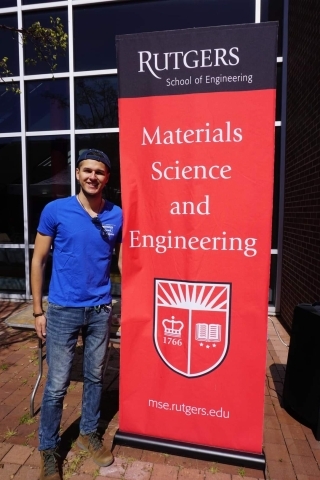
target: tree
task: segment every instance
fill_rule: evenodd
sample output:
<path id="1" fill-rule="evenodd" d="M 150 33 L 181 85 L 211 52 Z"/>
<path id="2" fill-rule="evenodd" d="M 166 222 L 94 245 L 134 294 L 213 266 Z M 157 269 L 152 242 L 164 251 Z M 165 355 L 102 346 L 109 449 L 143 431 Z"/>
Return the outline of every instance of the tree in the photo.
<path id="1" fill-rule="evenodd" d="M 93 128 L 104 128 L 113 127 L 117 124 L 118 114 L 118 96 L 115 86 L 106 78 L 96 78 L 92 78 L 78 79 L 76 86 L 77 108 L 76 111 L 76 128 L 84 129 Z"/>
<path id="2" fill-rule="evenodd" d="M 35 54 L 32 58 L 25 59 L 26 64 L 36 65 L 38 61 L 44 61 L 49 65 L 51 72 L 55 72 L 57 65 L 57 59 L 59 54 L 64 54 L 67 48 L 68 42 L 68 35 L 64 31 L 63 26 L 59 17 L 56 18 L 50 17 L 51 28 L 41 26 L 40 22 L 36 22 L 27 28 L 19 28 L 11 27 L 6 25 L 0 24 L 0 29 L 10 31 L 15 39 L 16 36 L 18 40 L 24 44 L 31 43 L 33 46 Z M 11 76 L 12 73 L 8 67 L 8 57 L 3 57 L 0 61 L 0 82 L 5 80 L 2 78 Z M 15 91 L 19 91 L 16 85 L 11 86 Z"/>

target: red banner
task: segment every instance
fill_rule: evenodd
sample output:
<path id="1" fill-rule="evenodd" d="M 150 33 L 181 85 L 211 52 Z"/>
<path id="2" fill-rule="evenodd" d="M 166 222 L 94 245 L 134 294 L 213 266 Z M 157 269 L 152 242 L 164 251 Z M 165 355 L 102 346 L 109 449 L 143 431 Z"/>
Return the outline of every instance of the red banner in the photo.
<path id="1" fill-rule="evenodd" d="M 273 23 L 187 30 L 123 36 L 118 37 L 121 178 L 124 215 L 120 400 L 120 431 L 201 445 L 258 453 L 262 451 L 263 416 L 273 185 L 275 110 L 276 28 Z"/>

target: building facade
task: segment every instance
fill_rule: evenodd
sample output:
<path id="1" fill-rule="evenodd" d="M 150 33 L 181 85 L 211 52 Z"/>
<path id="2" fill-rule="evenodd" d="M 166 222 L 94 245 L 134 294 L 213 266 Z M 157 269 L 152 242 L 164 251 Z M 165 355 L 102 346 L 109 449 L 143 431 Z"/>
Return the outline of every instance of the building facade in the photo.
<path id="1" fill-rule="evenodd" d="M 273 221 L 269 299 L 270 313 L 279 312 L 281 268 L 279 253 L 281 249 L 284 175 L 286 91 L 287 0 L 77 0 L 0 0 L 0 24 L 15 27 L 27 27 L 39 20 L 43 26 L 50 26 L 50 17 L 60 18 L 68 35 L 68 48 L 66 54 L 58 57 L 58 66 L 53 78 L 47 63 L 41 60 L 35 65 L 26 64 L 25 59 L 33 55 L 33 44 L 21 45 L 9 30 L 0 30 L 0 59 L 7 55 L 12 77 L 3 78 L 0 84 L 0 158 L 2 169 L 0 184 L 0 294 L 2 298 L 31 299 L 30 282 L 30 267 L 39 215 L 45 204 L 53 199 L 77 193 L 77 187 L 74 174 L 75 160 L 82 149 L 93 147 L 105 151 L 112 161 L 112 177 L 106 192 L 107 197 L 117 204 L 121 203 L 115 35 L 139 32 L 270 21 L 279 21 L 279 34 L 277 91 L 274 207 Z M 17 83 L 22 93 L 18 94 L 10 90 L 12 79 Z M 114 265 L 114 277 L 117 281 L 117 271 Z M 46 277 L 50 275 L 50 260 Z"/>
<path id="2" fill-rule="evenodd" d="M 284 200 L 282 253 L 281 296 L 281 318 L 290 330 L 292 323 L 294 308 L 298 303 L 312 303 L 320 301 L 320 140 L 320 98 L 319 91 L 320 69 L 320 6 L 318 0 L 307 0 L 303 2 L 296 0 L 290 0 L 289 5 L 288 40 L 288 81 L 286 142 L 285 181 L 283 191 Z"/>

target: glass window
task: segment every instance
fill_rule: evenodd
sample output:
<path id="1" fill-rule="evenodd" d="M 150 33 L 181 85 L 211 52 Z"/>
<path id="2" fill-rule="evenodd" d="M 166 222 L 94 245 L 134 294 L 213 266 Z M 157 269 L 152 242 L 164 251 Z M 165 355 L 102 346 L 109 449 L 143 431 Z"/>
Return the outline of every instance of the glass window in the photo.
<path id="1" fill-rule="evenodd" d="M 62 136 L 27 137 L 27 163 L 28 185 L 29 215 L 29 223 L 30 243 L 34 243 L 36 232 L 38 225 L 41 212 L 45 205 L 49 202 L 57 198 L 69 196 L 71 192 L 70 161 L 70 140 L 69 136 Z"/>
<path id="2" fill-rule="evenodd" d="M 0 191 L 0 216 L 1 220 L 0 233 L 0 243 L 24 243 L 23 207 L 22 182 L 22 169 L 21 142 L 21 138 L 0 138 L 0 156 L 1 168 Z"/>
<path id="3" fill-rule="evenodd" d="M 19 67 L 18 44 L 18 35 L 9 30 L 0 29 L 0 58 L 8 57 L 7 65 L 9 69 L 13 75 L 19 75 Z M 9 15 L 0 15 L 0 23 L 5 26 L 10 27 L 17 28 L 17 14 L 11 14 Z"/>
<path id="4" fill-rule="evenodd" d="M 283 15 L 284 7 L 283 0 L 262 0 L 261 9 L 261 21 L 265 22 L 268 21 L 279 21 L 278 42 L 278 56 L 282 56 L 283 42 Z"/>
<path id="5" fill-rule="evenodd" d="M 54 10 L 47 11 L 25 12 L 23 15 L 23 24 L 25 28 L 30 27 L 34 22 L 39 21 L 42 26 L 51 28 L 50 17 L 56 18 L 59 17 L 64 27 L 64 31 L 68 34 L 68 17 L 66 9 L 56 9 Z M 25 64 L 25 74 L 28 75 L 48 73 L 51 73 L 50 67 L 47 62 L 43 60 L 38 62 L 36 65 L 31 65 Z M 68 53 L 68 49 L 64 52 L 58 52 L 57 65 L 55 72 L 67 72 L 69 68 Z M 34 48 L 31 42 L 28 42 L 25 46 L 25 50 L 24 54 L 25 58 L 36 58 Z"/>
<path id="6" fill-rule="evenodd" d="M 17 6 L 17 0 L 1 0 L 1 6 L 0 8 L 13 7 Z"/>
<path id="7" fill-rule="evenodd" d="M 0 82 L 0 133 L 20 132 L 21 128 L 20 113 L 20 95 L 11 91 L 10 88 L 10 84 L 8 85 Z"/>
<path id="8" fill-rule="evenodd" d="M 200 0 L 152 0 L 142 1 L 119 2 L 89 6 L 74 7 L 74 43 L 75 71 L 116 68 L 115 35 L 151 31 L 218 25 L 255 22 L 255 0 Z"/>
<path id="9" fill-rule="evenodd" d="M 26 286 L 25 279 L 25 254 L 24 249 L 19 248 L 10 249 L 0 248 L 0 291 L 3 293 L 25 293 Z"/>
<path id="10" fill-rule="evenodd" d="M 60 1 L 58 0 L 22 0 L 22 4 L 25 5 L 37 4 L 44 3 L 51 3 L 56 1 Z"/>
<path id="11" fill-rule="evenodd" d="M 118 84 L 116 76 L 94 76 L 94 77 L 75 78 L 75 107 L 76 129 L 97 128 L 109 128 L 118 126 Z"/>
<path id="12" fill-rule="evenodd" d="M 106 187 L 105 195 L 109 200 L 118 205 L 121 206 L 120 181 L 119 145 L 119 133 L 112 133 L 108 134 L 98 134 L 76 135 L 76 159 L 83 149 L 94 148 L 101 150 L 107 154 L 110 159 L 111 165 L 111 172 L 110 179 Z"/>
<path id="13" fill-rule="evenodd" d="M 271 255 L 270 273 L 269 290 L 269 305 L 275 305 L 276 295 L 276 287 L 277 267 L 278 255 Z"/>
<path id="14" fill-rule="evenodd" d="M 52 80 L 39 80 L 26 82 L 26 97 L 27 113 L 26 117 L 27 125 L 27 131 L 60 130 L 66 130 L 70 128 L 69 88 L 69 79 L 54 79 Z"/>

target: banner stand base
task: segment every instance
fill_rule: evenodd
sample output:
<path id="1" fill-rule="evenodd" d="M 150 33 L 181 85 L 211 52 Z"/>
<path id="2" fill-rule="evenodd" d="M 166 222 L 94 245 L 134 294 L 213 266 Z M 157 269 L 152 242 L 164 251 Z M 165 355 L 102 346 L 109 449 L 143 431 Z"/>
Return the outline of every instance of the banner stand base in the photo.
<path id="1" fill-rule="evenodd" d="M 163 439 L 122 432 L 118 429 L 114 438 L 113 444 L 117 444 L 142 449 L 177 455 L 216 462 L 225 463 L 250 468 L 265 470 L 266 462 L 264 454 L 256 454 L 233 450 L 229 450 L 209 447 L 205 446 L 179 442 Z"/>

